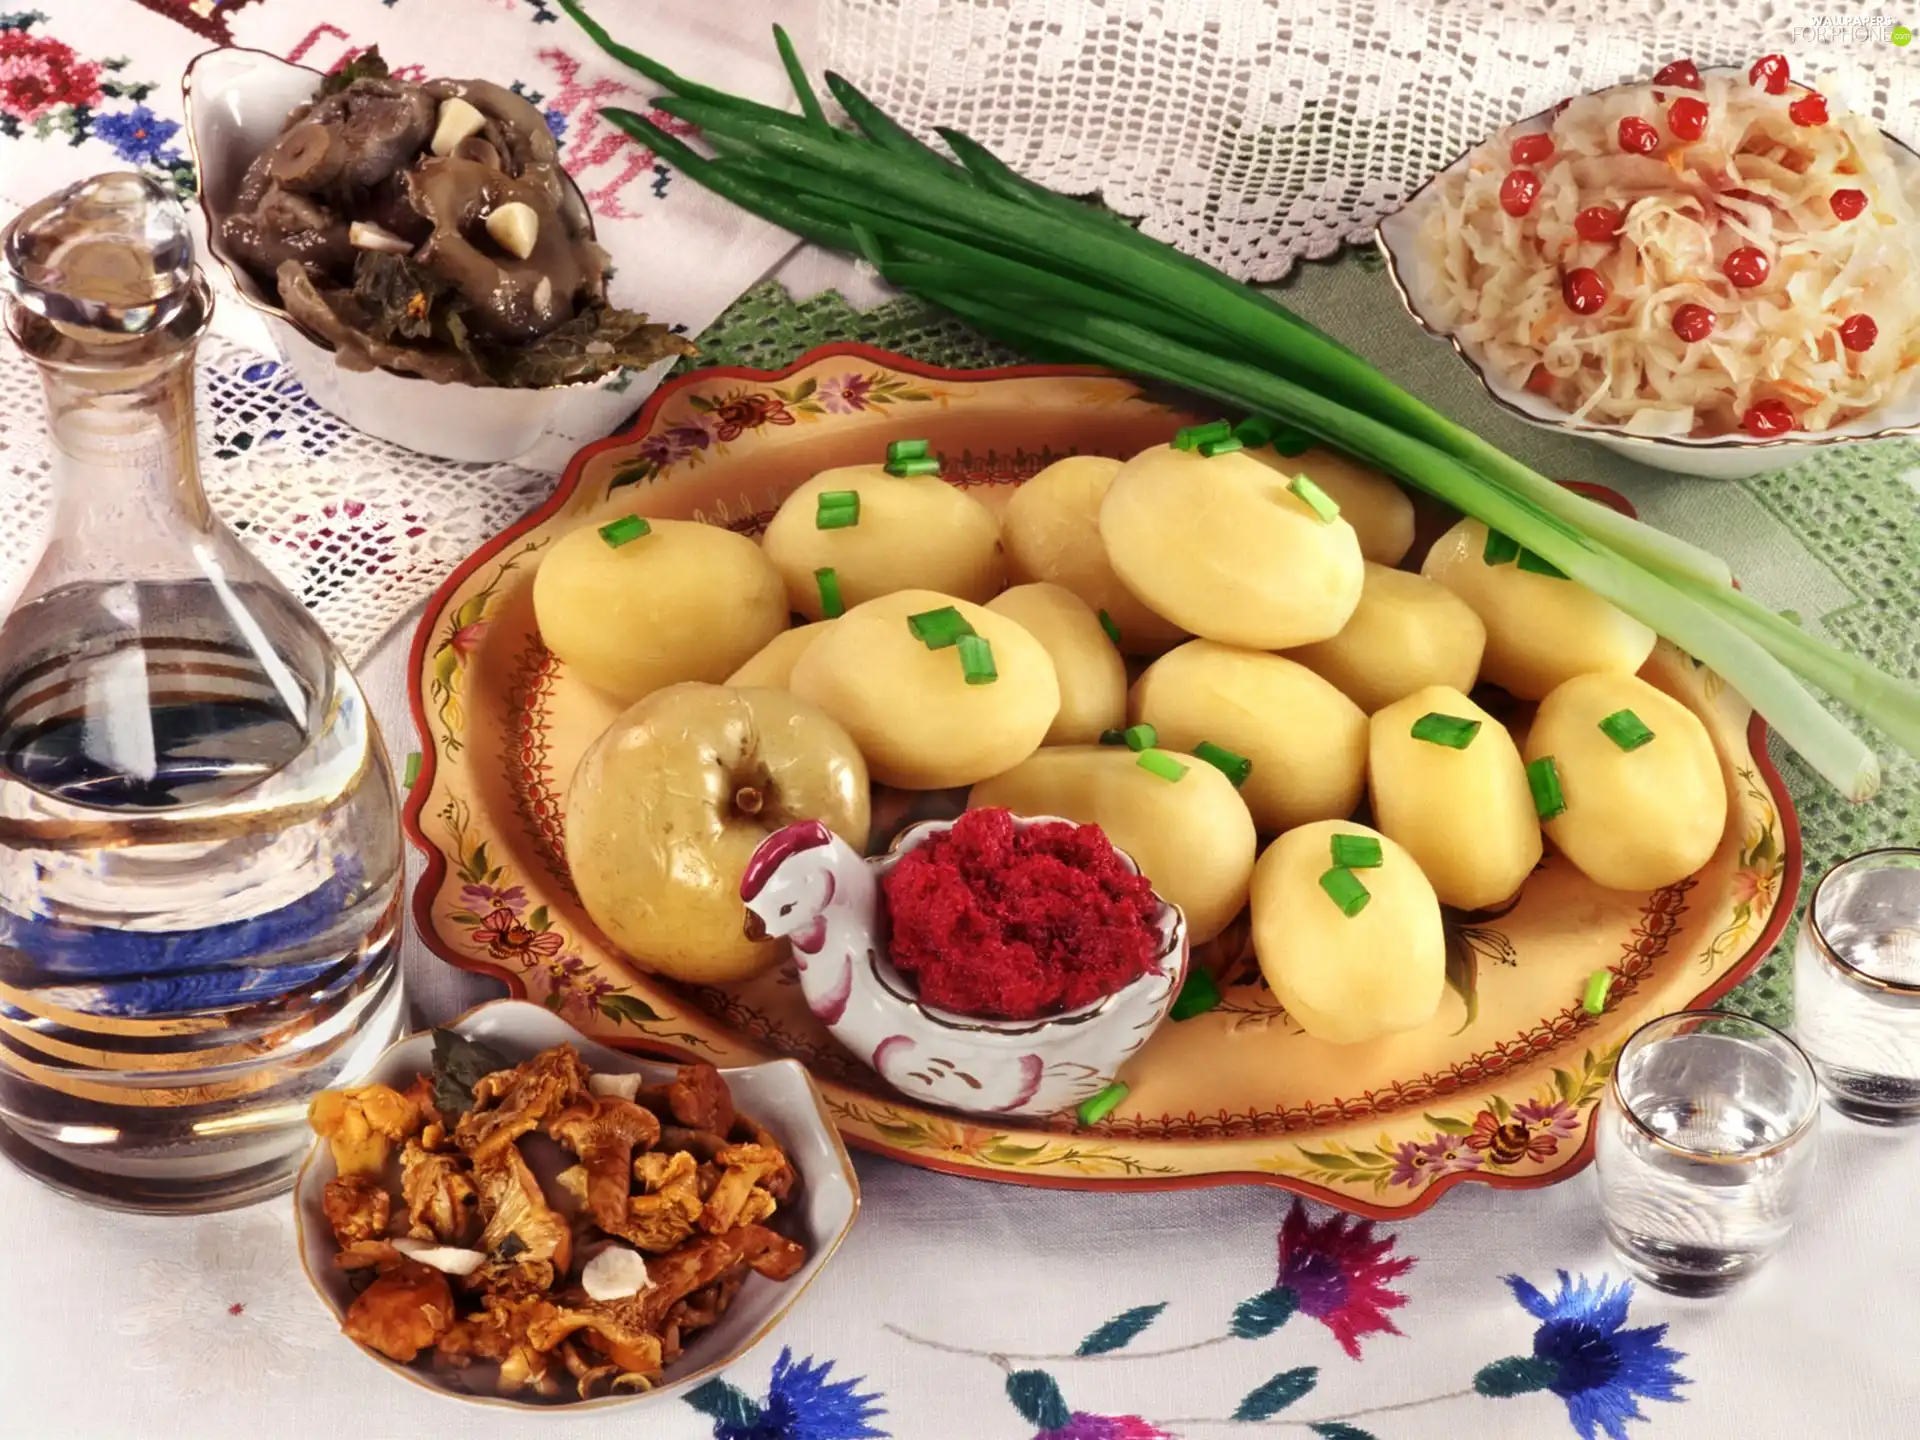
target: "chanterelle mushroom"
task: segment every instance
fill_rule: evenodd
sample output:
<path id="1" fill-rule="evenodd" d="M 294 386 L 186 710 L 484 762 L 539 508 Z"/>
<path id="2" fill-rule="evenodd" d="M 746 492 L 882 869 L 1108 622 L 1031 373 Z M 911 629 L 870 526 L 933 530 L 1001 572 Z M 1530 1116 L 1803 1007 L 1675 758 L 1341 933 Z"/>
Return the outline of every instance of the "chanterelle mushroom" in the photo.
<path id="1" fill-rule="evenodd" d="M 548 1205 L 538 1183 L 516 1146 L 508 1144 L 475 1164 L 475 1173 L 486 1223 L 478 1246 L 496 1259 L 522 1264 L 550 1261 L 556 1272 L 565 1272 L 571 1259 L 572 1241 L 570 1224 Z"/>
<path id="2" fill-rule="evenodd" d="M 590 1096 L 547 1121 L 546 1132 L 578 1157 L 586 1173 L 586 1205 L 598 1224 L 607 1229 L 619 1225 L 627 1214 L 634 1150 L 651 1148 L 659 1139 L 661 1128 L 656 1115 L 618 1096 Z"/>
<path id="3" fill-rule="evenodd" d="M 484 1076 L 474 1088 L 474 1105 L 460 1120 L 454 1132 L 456 1143 L 478 1164 L 573 1105 L 592 1099 L 585 1069 L 572 1046 L 562 1045 L 541 1052 L 519 1066 Z"/>
<path id="4" fill-rule="evenodd" d="M 417 1239 L 434 1239 L 456 1245 L 463 1244 L 470 1232 L 478 1200 L 478 1194 L 459 1154 L 430 1152 L 418 1140 L 409 1140 L 402 1154 L 402 1192 L 406 1205 L 411 1234 Z"/>
<path id="5" fill-rule="evenodd" d="M 418 1132 L 424 1120 L 418 1109 L 407 1097 L 382 1083 L 350 1089 L 321 1091 L 310 1104 L 309 1121 L 314 1131 L 328 1140 L 338 1175 L 381 1176 L 394 1144 Z"/>

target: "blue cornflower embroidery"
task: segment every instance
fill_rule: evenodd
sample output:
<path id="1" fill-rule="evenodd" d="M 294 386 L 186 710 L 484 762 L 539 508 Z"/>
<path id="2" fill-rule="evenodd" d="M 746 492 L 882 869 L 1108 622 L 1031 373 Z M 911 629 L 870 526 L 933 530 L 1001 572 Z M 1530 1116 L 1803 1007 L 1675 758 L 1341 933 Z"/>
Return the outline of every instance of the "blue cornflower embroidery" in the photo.
<path id="1" fill-rule="evenodd" d="M 147 105 L 138 105 L 130 112 L 119 114 L 100 114 L 92 120 L 92 135 L 108 142 L 123 161 L 135 164 L 147 162 L 163 165 L 173 164 L 180 157 L 166 144 L 180 129 L 178 122 L 156 116 Z"/>
<path id="2" fill-rule="evenodd" d="M 759 1403 L 725 1380 L 710 1381 L 685 1395 L 686 1402 L 714 1420 L 714 1440 L 887 1440 L 887 1434 L 870 1423 L 884 1413 L 877 1394 L 860 1392 L 863 1376 L 843 1381 L 830 1381 L 831 1361 L 815 1363 L 810 1356 L 796 1362 L 785 1347 L 773 1365 L 766 1397 Z"/>
<path id="3" fill-rule="evenodd" d="M 1676 1388 L 1689 1382 L 1676 1368 L 1683 1354 L 1661 1343 L 1668 1327 L 1662 1325 L 1625 1329 L 1633 1288 L 1631 1282 L 1571 1280 L 1566 1271 L 1558 1271 L 1559 1291 L 1550 1298 L 1518 1275 L 1505 1277 L 1518 1303 L 1541 1323 L 1535 1333 L 1532 1356 L 1513 1356 L 1482 1368 L 1474 1387 L 1483 1395 L 1503 1397 L 1545 1389 L 1561 1397 L 1580 1440 L 1595 1440 L 1600 1432 L 1611 1440 L 1628 1440 L 1626 1421 L 1647 1419 L 1637 1403 L 1640 1397 L 1679 1403 L 1685 1399 Z"/>
<path id="4" fill-rule="evenodd" d="M 556 140 L 564 140 L 568 124 L 568 118 L 564 111 L 557 107 L 548 107 L 544 112 L 545 123 Z"/>

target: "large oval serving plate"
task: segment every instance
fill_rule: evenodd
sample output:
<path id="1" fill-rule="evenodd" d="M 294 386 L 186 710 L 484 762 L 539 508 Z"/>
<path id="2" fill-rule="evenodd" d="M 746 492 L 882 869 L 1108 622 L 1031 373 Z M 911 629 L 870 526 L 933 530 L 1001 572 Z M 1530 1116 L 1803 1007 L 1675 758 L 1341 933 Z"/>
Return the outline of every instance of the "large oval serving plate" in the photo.
<path id="1" fill-rule="evenodd" d="M 1784 787 L 1766 759 L 1763 727 L 1717 677 L 1663 644 L 1643 673 L 1703 716 L 1725 761 L 1731 817 L 1720 852 L 1700 874 L 1652 895 L 1602 891 L 1552 856 L 1507 914 L 1455 917 L 1449 935 L 1456 964 L 1477 974 L 1474 1014 L 1451 988 L 1435 1020 L 1419 1031 L 1364 1045 L 1329 1047 L 1298 1032 L 1259 982 L 1241 923 L 1218 942 L 1225 1003 L 1199 1018 L 1165 1025 L 1123 1073 L 1131 1091 L 1112 1117 L 1096 1127 L 964 1117 L 913 1103 L 836 1045 L 811 1016 L 791 975 L 778 972 L 727 988 L 681 987 L 638 970 L 599 935 L 571 890 L 563 860 L 564 794 L 578 758 L 618 708 L 571 679 L 538 640 L 530 581 L 551 542 L 614 495 L 643 515 L 700 519 L 758 534 L 784 495 L 821 468 L 874 460 L 891 438 L 927 437 L 950 478 L 994 507 L 1045 463 L 1072 452 L 1129 456 L 1195 418 L 1126 379 L 1093 370 L 1037 366 L 946 372 L 854 345 L 818 349 L 781 372 L 702 370 L 656 392 L 632 428 L 580 453 L 547 506 L 488 544 L 458 569 L 430 603 L 414 644 L 412 694 L 425 760 L 406 807 L 409 830 L 429 858 L 414 904 L 424 940 L 450 963 L 494 975 L 605 1043 L 738 1064 L 794 1055 L 811 1067 L 846 1138 L 912 1164 L 997 1181 L 1114 1190 L 1262 1181 L 1375 1216 L 1414 1213 L 1464 1179 L 1525 1188 L 1564 1179 L 1590 1157 L 1589 1116 L 1619 1045 L 1643 1020 L 1722 996 L 1777 939 L 1801 873 L 1797 827 Z M 1603 966 L 1614 974 L 1604 1014 L 1587 1015 L 1579 1002 L 1588 975 Z M 876 847 L 912 815 L 896 804 Z"/>

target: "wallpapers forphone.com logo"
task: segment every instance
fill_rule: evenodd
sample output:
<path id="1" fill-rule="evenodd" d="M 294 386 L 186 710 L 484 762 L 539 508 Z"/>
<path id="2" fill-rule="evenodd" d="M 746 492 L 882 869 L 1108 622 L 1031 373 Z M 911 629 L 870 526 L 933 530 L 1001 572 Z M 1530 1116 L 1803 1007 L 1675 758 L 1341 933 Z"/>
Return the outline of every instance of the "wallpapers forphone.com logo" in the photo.
<path id="1" fill-rule="evenodd" d="M 1802 44 L 1837 47 L 1860 46 L 1908 46 L 1914 41 L 1914 31 L 1908 25 L 1883 16 L 1856 16 L 1820 15 L 1801 20 L 1794 25 L 1795 39 Z"/>

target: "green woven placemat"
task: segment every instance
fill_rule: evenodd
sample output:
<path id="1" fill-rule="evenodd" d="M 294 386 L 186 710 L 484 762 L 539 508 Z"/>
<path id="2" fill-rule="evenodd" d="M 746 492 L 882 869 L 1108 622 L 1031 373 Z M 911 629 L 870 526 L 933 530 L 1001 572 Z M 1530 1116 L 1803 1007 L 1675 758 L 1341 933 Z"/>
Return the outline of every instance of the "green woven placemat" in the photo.
<path id="1" fill-rule="evenodd" d="M 1599 482 L 1628 495 L 1644 518 L 1726 556 L 1751 594 L 1770 607 L 1796 612 L 1804 624 L 1900 677 L 1920 677 L 1920 444 L 1899 441 L 1847 451 L 1741 482 L 1690 480 L 1647 469 L 1588 443 L 1535 430 L 1496 408 L 1443 344 L 1421 333 L 1406 316 L 1370 251 L 1332 262 L 1307 264 L 1278 290 L 1287 303 L 1352 346 L 1403 385 L 1550 476 Z M 831 291 L 797 303 L 774 281 L 747 292 L 701 336 L 698 364 L 780 368 L 809 348 L 836 341 L 858 341 L 931 363 L 962 369 L 1011 363 L 1023 357 L 915 300 L 901 300 L 861 313 Z M 1820 874 L 1839 858 L 1877 846 L 1920 843 L 1920 765 L 1879 746 L 1887 771 L 1883 793 L 1867 806 L 1850 806 L 1776 743 L 1772 749 L 1795 801 L 1802 828 L 1806 869 L 1796 915 Z M 1726 1004 L 1779 1025 L 1790 1019 L 1790 962 L 1797 921 L 1758 971 Z"/>

